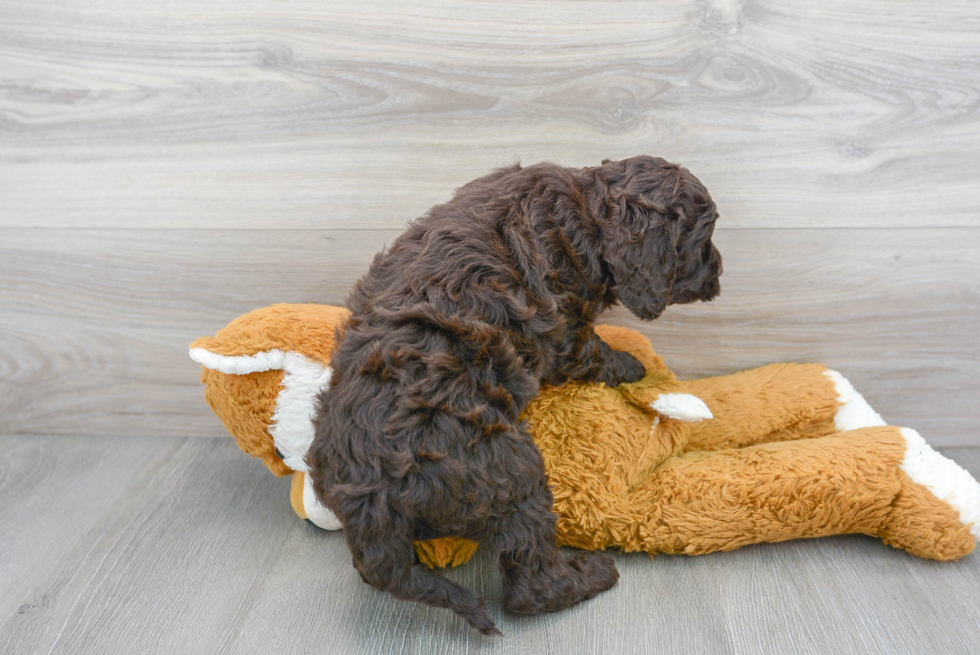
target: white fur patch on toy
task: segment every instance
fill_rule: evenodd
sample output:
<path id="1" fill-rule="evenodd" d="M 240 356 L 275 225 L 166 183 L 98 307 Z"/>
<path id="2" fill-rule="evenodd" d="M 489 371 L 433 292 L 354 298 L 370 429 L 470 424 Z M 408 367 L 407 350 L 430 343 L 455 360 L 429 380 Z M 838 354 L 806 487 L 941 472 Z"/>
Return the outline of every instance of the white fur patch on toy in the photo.
<path id="1" fill-rule="evenodd" d="M 314 437 L 313 419 L 315 402 L 318 394 L 330 384 L 331 368 L 291 351 L 273 350 L 260 352 L 253 355 L 228 356 L 217 354 L 202 348 L 192 348 L 189 352 L 191 359 L 207 368 L 231 375 L 242 375 L 281 369 L 284 373 L 269 430 L 285 464 L 292 470 L 305 472 L 307 468 L 304 458 Z"/>
<path id="2" fill-rule="evenodd" d="M 322 365 L 295 352 L 287 352 L 284 357 L 282 388 L 277 398 L 276 407 L 269 430 L 274 438 L 277 449 L 281 452 L 284 463 L 292 469 L 298 471 L 307 471 L 305 456 L 314 438 L 314 428 L 313 421 L 316 398 L 320 392 L 328 387 L 331 375 L 330 367 Z"/>
<path id="3" fill-rule="evenodd" d="M 659 396 L 656 401 L 650 404 L 650 408 L 666 417 L 687 422 L 695 422 L 713 418 L 713 415 L 705 403 L 699 398 L 691 394 L 681 393 L 667 393 Z"/>
<path id="4" fill-rule="evenodd" d="M 854 388 L 849 381 L 838 372 L 833 370 L 828 370 L 823 373 L 834 382 L 838 402 L 842 403 L 835 416 L 835 427 L 841 431 L 845 431 L 868 427 L 885 426 L 886 422 Z"/>
<path id="5" fill-rule="evenodd" d="M 951 460 L 936 452 L 915 430 L 901 427 L 900 432 L 906 441 L 907 449 L 901 467 L 912 480 L 928 489 L 935 496 L 948 504 L 959 513 L 961 523 L 969 526 L 974 538 L 980 539 L 980 485 L 970 473 Z"/>
<path id="6" fill-rule="evenodd" d="M 304 475 L 303 501 L 304 509 L 309 520 L 319 527 L 328 530 L 339 530 L 343 527 L 341 523 L 337 518 L 329 509 L 320 503 L 316 497 L 313 489 L 311 476 Z"/>

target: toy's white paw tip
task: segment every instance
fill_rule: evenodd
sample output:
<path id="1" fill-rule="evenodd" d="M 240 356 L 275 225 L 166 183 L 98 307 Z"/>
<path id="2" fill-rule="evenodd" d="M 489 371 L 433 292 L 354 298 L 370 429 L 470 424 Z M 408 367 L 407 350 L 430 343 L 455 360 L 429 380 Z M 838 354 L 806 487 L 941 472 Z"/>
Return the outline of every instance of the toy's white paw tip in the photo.
<path id="1" fill-rule="evenodd" d="M 868 427 L 885 426 L 886 422 L 854 388 L 849 381 L 836 371 L 828 369 L 823 374 L 833 381 L 837 395 L 837 401 L 841 404 L 835 416 L 835 427 L 841 431 L 845 431 Z"/>
<path id="2" fill-rule="evenodd" d="M 306 511 L 307 517 L 312 523 L 325 530 L 338 530 L 342 529 L 342 524 L 330 509 L 321 504 L 315 495 L 312 484 L 312 477 L 308 474 L 304 476 L 303 501 L 304 510 Z"/>
<path id="3" fill-rule="evenodd" d="M 900 432 L 906 441 L 906 453 L 901 465 L 902 470 L 915 482 L 925 487 L 937 498 L 946 502 L 959 513 L 962 524 L 970 526 L 970 530 L 975 539 L 980 539 L 980 483 L 965 469 L 952 460 L 935 451 L 915 430 L 901 427 Z"/>
<path id="4" fill-rule="evenodd" d="M 670 393 L 659 396 L 655 402 L 649 404 L 650 408 L 666 417 L 687 422 L 695 422 L 714 418 L 712 412 L 701 399 L 691 394 L 681 393 Z"/>

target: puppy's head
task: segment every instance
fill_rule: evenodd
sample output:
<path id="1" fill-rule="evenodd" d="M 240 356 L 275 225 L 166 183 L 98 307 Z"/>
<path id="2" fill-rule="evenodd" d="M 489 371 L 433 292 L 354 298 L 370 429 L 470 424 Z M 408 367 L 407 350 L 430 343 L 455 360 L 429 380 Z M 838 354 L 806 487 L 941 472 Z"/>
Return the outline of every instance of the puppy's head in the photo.
<path id="1" fill-rule="evenodd" d="M 650 320 L 658 317 L 669 304 L 711 300 L 720 293 L 721 255 L 711 242 L 717 211 L 705 187 L 688 170 L 659 158 L 641 156 L 619 161 L 607 161 L 593 171 L 607 185 L 611 204 L 603 234 L 603 257 L 615 298 L 641 319 Z"/>

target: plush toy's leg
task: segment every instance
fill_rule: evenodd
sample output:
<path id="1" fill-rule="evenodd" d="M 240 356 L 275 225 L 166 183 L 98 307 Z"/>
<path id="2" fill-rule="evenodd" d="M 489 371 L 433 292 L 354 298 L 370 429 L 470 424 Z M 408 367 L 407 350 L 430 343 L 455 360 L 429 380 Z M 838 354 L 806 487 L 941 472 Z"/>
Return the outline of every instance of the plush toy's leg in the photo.
<path id="1" fill-rule="evenodd" d="M 885 425 L 881 418 L 839 373 L 817 364 L 775 364 L 726 376 L 687 381 L 686 390 L 702 399 L 714 415 L 714 420 L 693 424 L 688 450 L 715 450 L 748 446 L 754 444 L 824 436 L 857 428 Z"/>
<path id="2" fill-rule="evenodd" d="M 552 493 L 547 488 L 543 474 L 539 490 L 508 514 L 494 521 L 490 527 L 492 545 L 499 558 L 499 562 L 505 578 L 504 606 L 508 611 L 519 614 L 533 614 L 557 611 L 590 598 L 614 586 L 619 576 L 612 558 L 596 552 L 581 552 L 567 559 L 558 551 Z"/>
<path id="3" fill-rule="evenodd" d="M 764 444 L 716 452 L 694 452 L 667 460 L 648 481 L 618 508 L 616 520 L 609 519 L 607 533 L 626 535 L 617 545 L 629 550 L 693 554 L 732 549 L 754 543 L 851 533 L 878 535 L 888 543 L 925 558 L 954 559 L 970 552 L 980 531 L 980 486 L 967 472 L 929 448 L 914 431 L 890 427 L 876 427 L 807 440 Z"/>

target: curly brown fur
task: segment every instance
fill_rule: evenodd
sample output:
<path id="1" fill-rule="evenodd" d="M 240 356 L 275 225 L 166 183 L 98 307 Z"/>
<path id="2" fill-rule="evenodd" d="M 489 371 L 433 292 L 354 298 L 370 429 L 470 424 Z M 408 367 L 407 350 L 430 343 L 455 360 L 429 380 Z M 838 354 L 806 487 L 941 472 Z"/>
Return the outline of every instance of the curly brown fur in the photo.
<path id="1" fill-rule="evenodd" d="M 416 563 L 412 541 L 456 534 L 488 544 L 497 554 L 505 580 L 505 608 L 518 614 L 557 611 L 614 586 L 619 576 L 610 557 L 586 552 L 567 560 L 557 550 L 552 496 L 546 482 L 542 457 L 518 416 L 544 383 L 559 384 L 571 379 L 617 384 L 642 378 L 643 366 L 629 354 L 613 351 L 593 333 L 593 321 L 617 300 L 642 319 L 656 319 L 668 304 L 712 299 L 719 292 L 720 256 L 710 241 L 717 212 L 706 190 L 689 171 L 660 159 L 642 156 L 586 169 L 570 169 L 551 164 L 505 168 L 463 186 L 448 203 L 433 208 L 375 259 L 349 297 L 350 316 L 333 359 L 331 387 L 321 396 L 315 438 L 308 457 L 316 493 L 341 519 L 355 566 L 364 581 L 395 596 L 453 610 L 486 635 L 498 633 L 477 595 Z"/>

